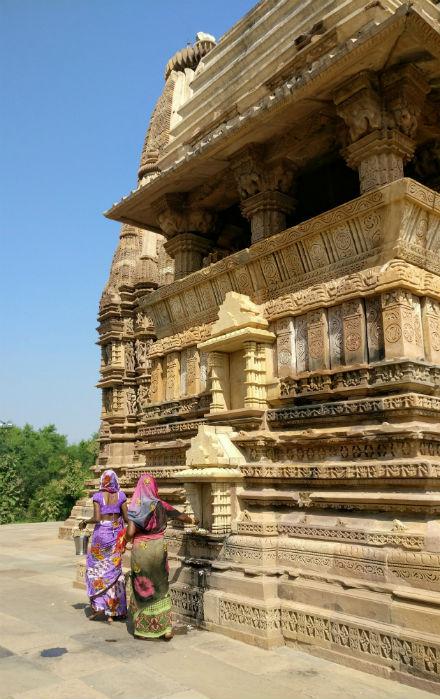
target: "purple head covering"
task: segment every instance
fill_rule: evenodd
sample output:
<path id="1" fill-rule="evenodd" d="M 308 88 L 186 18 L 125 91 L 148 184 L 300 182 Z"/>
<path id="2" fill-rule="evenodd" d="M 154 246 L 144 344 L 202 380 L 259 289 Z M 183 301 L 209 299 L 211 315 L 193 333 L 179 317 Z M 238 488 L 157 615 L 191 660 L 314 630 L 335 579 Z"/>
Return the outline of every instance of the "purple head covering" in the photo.
<path id="1" fill-rule="evenodd" d="M 113 470 L 107 468 L 102 474 L 100 480 L 100 490 L 105 491 L 111 493 L 115 493 L 119 491 L 120 487 L 117 475 Z"/>

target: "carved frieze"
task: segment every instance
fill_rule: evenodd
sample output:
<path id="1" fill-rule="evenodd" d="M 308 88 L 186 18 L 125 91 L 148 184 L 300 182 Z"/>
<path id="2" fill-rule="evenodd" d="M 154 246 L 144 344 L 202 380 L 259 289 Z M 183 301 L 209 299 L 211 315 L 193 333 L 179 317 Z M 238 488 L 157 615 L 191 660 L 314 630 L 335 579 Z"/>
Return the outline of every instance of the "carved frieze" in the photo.
<path id="1" fill-rule="evenodd" d="M 440 368 L 436 365 L 432 366 L 414 361 L 393 360 L 386 363 L 378 363 L 371 367 L 336 369 L 321 374 L 316 372 L 283 377 L 280 381 L 280 398 L 303 397 L 326 397 L 336 393 L 345 394 L 368 393 L 368 394 L 383 390 L 387 386 L 392 390 L 405 388 L 412 389 L 416 386 L 420 391 L 440 394 Z"/>
<path id="2" fill-rule="evenodd" d="M 267 418 L 269 423 L 276 425 L 293 424 L 311 420 L 321 420 L 325 418 L 332 420 L 354 416 L 369 415 L 379 418 L 394 412 L 402 414 L 424 415 L 438 418 L 440 411 L 440 398 L 413 393 L 404 394 L 379 398 L 366 398 L 347 401 L 338 401 L 307 406 L 294 406 L 268 411 Z"/>
<path id="3" fill-rule="evenodd" d="M 258 478 L 298 480 L 333 480 L 378 480 L 385 479 L 390 480 L 435 479 L 440 476 L 440 465 L 432 464 L 428 461 L 413 461 L 401 462 L 394 460 L 389 463 L 383 462 L 362 462 L 349 464 L 335 463 L 324 464 L 316 463 L 308 465 L 278 463 L 262 464 L 248 463 L 240 467 L 241 474 L 247 478 Z"/>
<path id="4" fill-rule="evenodd" d="M 324 647 L 346 649 L 360 657 L 372 662 L 379 660 L 381 664 L 385 663 L 410 673 L 428 676 L 437 682 L 440 671 L 440 645 L 432 641 L 421 643 L 418 635 L 392 629 L 383 624 L 374 623 L 366 624 L 347 616 L 333 612 L 329 614 L 301 604 L 289 605 L 284 603 L 281 607 L 281 626 L 283 635 L 293 640 Z"/>
<path id="5" fill-rule="evenodd" d="M 285 301 L 287 293 L 293 300 L 287 304 L 286 312 L 295 315 L 314 307 L 332 305 L 355 293 L 369 295 L 382 285 L 393 283 L 392 277 L 404 273 L 406 283 L 421 292 L 420 283 L 436 287 L 437 291 L 426 292 L 435 298 L 440 295 L 440 285 L 437 277 L 425 273 L 422 269 L 440 269 L 439 250 L 434 251 L 435 239 L 440 235 L 440 207 L 435 208 L 432 191 L 411 180 L 404 180 L 379 189 L 331 211 L 253 245 L 250 249 L 234 254 L 180 282 L 163 287 L 141 298 L 140 303 L 153 316 L 159 338 L 174 336 L 188 329 L 201 326 L 214 321 L 225 292 L 229 288 L 248 295 L 255 301 L 267 304 L 268 315 Z M 419 268 L 414 269 L 415 277 L 404 272 L 412 267 L 403 260 L 414 257 L 414 243 L 409 242 L 404 208 L 410 202 L 417 212 L 430 208 L 426 240 L 434 254 L 415 260 Z M 374 254 L 382 255 L 383 264 L 378 264 L 376 256 L 373 268 L 363 271 Z M 391 260 L 393 239 L 399 247 L 399 260 Z M 170 302 L 177 296 L 181 300 L 179 305 Z M 392 226 L 390 216 L 391 206 L 393 210 Z M 269 282 L 264 274 L 271 276 Z M 256 264 L 260 270 L 255 273 Z"/>

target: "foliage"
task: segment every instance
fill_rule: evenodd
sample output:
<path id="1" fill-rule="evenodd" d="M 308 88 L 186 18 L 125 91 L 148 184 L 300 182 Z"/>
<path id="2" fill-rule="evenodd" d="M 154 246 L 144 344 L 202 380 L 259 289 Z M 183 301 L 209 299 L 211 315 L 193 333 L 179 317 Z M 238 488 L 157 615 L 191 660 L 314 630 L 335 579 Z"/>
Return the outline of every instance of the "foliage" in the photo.
<path id="1" fill-rule="evenodd" d="M 98 448 L 97 436 L 69 445 L 65 436 L 59 434 L 53 424 L 37 430 L 27 424 L 22 429 L 15 426 L 0 428 L 0 487 L 2 487 L 2 506 L 0 522 L 9 521 L 16 521 L 21 518 L 37 521 L 59 519 L 65 519 L 69 514 L 76 500 L 84 494 L 84 484 L 91 475 L 90 470 L 96 459 Z M 6 497 L 4 482 L 11 483 Z"/>
<path id="2" fill-rule="evenodd" d="M 0 490 L 1 494 L 0 503 L 0 524 L 10 523 L 19 520 L 23 513 L 23 495 L 24 485 L 19 475 L 16 463 L 11 455 L 4 454 L 0 456 Z"/>

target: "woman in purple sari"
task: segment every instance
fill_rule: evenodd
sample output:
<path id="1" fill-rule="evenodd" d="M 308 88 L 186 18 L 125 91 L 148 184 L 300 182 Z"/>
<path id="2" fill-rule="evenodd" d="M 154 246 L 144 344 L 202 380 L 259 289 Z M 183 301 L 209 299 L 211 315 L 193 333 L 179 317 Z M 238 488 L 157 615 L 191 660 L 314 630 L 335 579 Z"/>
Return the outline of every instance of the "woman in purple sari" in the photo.
<path id="1" fill-rule="evenodd" d="M 90 550 L 87 556 L 86 577 L 87 593 L 90 599 L 92 613 L 89 618 L 94 619 L 99 613 L 104 613 L 110 624 L 114 617 L 125 617 L 127 612 L 124 576 L 122 572 L 121 557 L 121 552 L 117 544 L 117 539 L 124 526 L 124 522 L 128 522 L 126 495 L 120 489 L 118 478 L 113 470 L 105 470 L 102 475 L 100 481 L 100 490 L 92 496 L 94 512 L 92 519 L 80 521 L 80 528 L 85 527 L 87 523 L 95 523 Z"/>

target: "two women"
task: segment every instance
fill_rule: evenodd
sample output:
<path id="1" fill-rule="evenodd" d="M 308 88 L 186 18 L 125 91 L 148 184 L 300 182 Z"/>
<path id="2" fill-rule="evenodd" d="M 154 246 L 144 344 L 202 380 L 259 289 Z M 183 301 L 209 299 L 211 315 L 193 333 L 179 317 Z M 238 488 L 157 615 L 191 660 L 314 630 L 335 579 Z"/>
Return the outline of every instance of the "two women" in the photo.
<path id="1" fill-rule="evenodd" d="M 117 478 L 113 471 L 106 471 L 102 474 L 100 491 L 93 496 L 94 508 L 94 517 L 90 520 L 98 523 L 93 534 L 90 553 L 87 558 L 87 590 L 95 616 L 100 611 L 104 611 L 110 621 L 113 616 L 125 616 L 126 604 L 121 565 L 121 555 L 127 543 L 132 545 L 131 564 L 131 573 L 127 588 L 129 603 L 129 612 L 134 635 L 143 638 L 155 638 L 162 637 L 166 640 L 172 639 L 171 602 L 169 591 L 167 548 L 164 537 L 168 518 L 177 519 L 184 522 L 197 524 L 197 520 L 177 510 L 159 498 L 156 480 L 149 474 L 143 474 L 138 480 L 128 511 L 125 494 L 120 491 Z M 111 505 L 105 487 L 111 485 L 117 495 Z M 113 508 L 111 514 L 114 518 L 109 528 L 103 517 L 110 516 L 109 507 Z M 122 520 L 128 523 L 126 532 L 122 533 Z"/>

